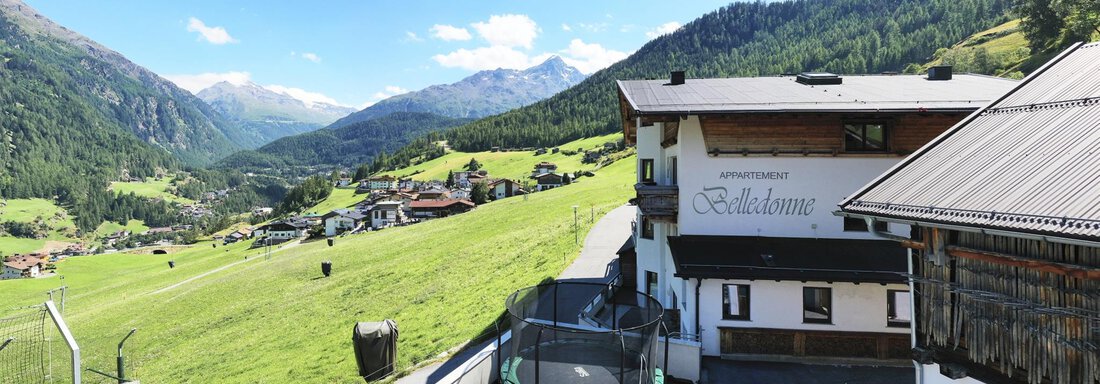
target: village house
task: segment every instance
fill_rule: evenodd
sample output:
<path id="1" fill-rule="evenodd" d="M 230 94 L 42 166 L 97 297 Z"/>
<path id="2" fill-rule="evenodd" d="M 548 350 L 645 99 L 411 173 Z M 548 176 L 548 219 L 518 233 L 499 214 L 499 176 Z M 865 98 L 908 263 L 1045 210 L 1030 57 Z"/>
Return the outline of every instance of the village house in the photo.
<path id="1" fill-rule="evenodd" d="M 453 184 L 461 188 L 470 188 L 473 183 L 484 180 L 488 175 L 487 171 L 483 170 L 477 171 L 462 171 L 453 173 Z"/>
<path id="2" fill-rule="evenodd" d="M 470 189 L 456 188 L 452 188 L 449 193 L 451 198 L 458 199 L 470 199 Z"/>
<path id="3" fill-rule="evenodd" d="M 431 189 L 420 191 L 415 200 L 421 201 L 426 200 L 444 200 L 450 198 L 450 191 L 443 189 L 436 189 Z"/>
<path id="4" fill-rule="evenodd" d="M 489 195 L 492 199 L 497 200 L 518 195 L 524 192 L 523 191 L 519 184 L 512 180 L 508 179 L 496 179 L 488 184 L 489 190 Z"/>
<path id="5" fill-rule="evenodd" d="M 410 178 L 400 179 L 397 186 L 398 190 L 407 190 L 411 191 L 417 189 L 420 183 Z"/>
<path id="6" fill-rule="evenodd" d="M 557 171 L 557 167 L 554 163 L 546 162 L 541 162 L 536 164 L 531 174 L 532 179 L 533 178 L 543 174 L 554 173 Z"/>
<path id="7" fill-rule="evenodd" d="M 273 212 L 273 208 L 269 207 L 263 207 L 259 208 L 253 209 L 252 214 L 255 216 L 265 216 L 269 215 Z"/>
<path id="8" fill-rule="evenodd" d="M 395 177 L 387 175 L 383 175 L 381 176 L 376 176 L 360 182 L 360 187 L 366 186 L 366 189 L 373 190 L 397 190 L 397 180 Z"/>
<path id="9" fill-rule="evenodd" d="M 403 209 L 404 205 L 401 201 L 382 201 L 375 204 L 369 212 L 371 227 L 377 229 L 403 224 L 406 219 Z"/>
<path id="10" fill-rule="evenodd" d="M 448 199 L 444 200 L 424 200 L 411 202 L 410 210 L 412 218 L 438 218 L 466 212 L 477 206 L 469 200 L 457 199 Z"/>
<path id="11" fill-rule="evenodd" d="M 325 236 L 331 237 L 344 232 L 357 229 L 367 220 L 368 213 L 354 210 L 343 209 L 339 209 L 330 212 L 323 216 L 325 231 Z"/>
<path id="12" fill-rule="evenodd" d="M 841 202 L 839 214 L 847 220 L 861 220 L 871 228 L 883 223 L 903 230 L 880 233 L 881 237 L 895 240 L 910 250 L 911 289 L 901 291 L 915 299 L 913 308 L 896 307 L 914 320 L 913 356 L 921 383 L 1045 383 L 1100 383 L 1100 213 L 1097 209 L 1100 182 L 1100 60 L 1100 43 L 1073 46 L 1031 75 L 1015 89 L 916 152 Z"/>
<path id="13" fill-rule="evenodd" d="M 8 279 L 27 278 L 34 278 L 40 276 L 45 265 L 45 261 L 36 255 L 13 255 L 3 259 L 2 263 L 2 270 L 0 270 L 0 280 Z"/>
<path id="14" fill-rule="evenodd" d="M 563 184 L 563 176 L 555 173 L 545 173 L 535 176 L 534 178 L 536 181 L 536 188 L 538 191 L 542 191 L 562 186 Z"/>
<path id="15" fill-rule="evenodd" d="M 309 225 L 303 221 L 293 220 L 283 220 L 270 223 L 259 228 L 256 232 L 257 235 L 262 235 L 266 238 L 277 240 L 288 240 L 300 238 L 306 235 L 308 232 Z"/>
<path id="16" fill-rule="evenodd" d="M 868 231 L 902 231 L 900 224 L 868 228 L 862 220 L 847 220 L 832 215 L 829 207 L 979 108 L 1014 86 L 1015 81 L 975 75 L 957 75 L 950 80 L 913 75 L 842 76 L 827 74 L 746 78 L 689 79 L 680 72 L 665 80 L 617 81 L 625 142 L 637 146 L 635 265 L 623 265 L 624 273 L 634 273 L 637 289 L 661 301 L 686 346 L 697 342 L 703 356 L 765 361 L 904 362 L 909 358 L 909 314 L 898 308 L 908 308 L 906 279 L 905 251 L 897 244 L 878 238 Z"/>
<path id="17" fill-rule="evenodd" d="M 352 180 L 353 179 L 344 177 L 345 178 L 339 178 L 335 183 L 335 187 L 339 187 L 341 188 L 350 186 L 352 182 Z"/>

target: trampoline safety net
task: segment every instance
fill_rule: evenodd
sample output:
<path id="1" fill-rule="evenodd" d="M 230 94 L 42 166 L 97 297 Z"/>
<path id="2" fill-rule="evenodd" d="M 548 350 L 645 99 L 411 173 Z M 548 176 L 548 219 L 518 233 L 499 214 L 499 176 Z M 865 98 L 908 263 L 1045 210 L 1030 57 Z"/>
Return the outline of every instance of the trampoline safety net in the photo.
<path id="1" fill-rule="evenodd" d="M 663 381 L 655 361 L 658 335 L 663 309 L 658 301 L 643 293 L 620 290 L 618 286 L 593 283 L 551 283 L 522 289 L 512 294 L 506 301 L 507 310 L 511 318 L 511 349 L 501 367 L 501 381 L 508 384 L 563 383 L 628 383 L 655 384 Z"/>

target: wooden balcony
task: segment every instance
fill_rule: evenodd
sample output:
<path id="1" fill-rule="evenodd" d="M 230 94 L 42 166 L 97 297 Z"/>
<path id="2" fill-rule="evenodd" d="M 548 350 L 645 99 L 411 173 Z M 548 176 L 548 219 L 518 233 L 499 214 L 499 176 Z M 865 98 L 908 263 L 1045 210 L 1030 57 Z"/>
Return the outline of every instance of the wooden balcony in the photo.
<path id="1" fill-rule="evenodd" d="M 635 185 L 637 196 L 634 200 L 641 213 L 650 220 L 657 222 L 676 222 L 678 211 L 678 186 L 654 185 L 640 183 Z"/>

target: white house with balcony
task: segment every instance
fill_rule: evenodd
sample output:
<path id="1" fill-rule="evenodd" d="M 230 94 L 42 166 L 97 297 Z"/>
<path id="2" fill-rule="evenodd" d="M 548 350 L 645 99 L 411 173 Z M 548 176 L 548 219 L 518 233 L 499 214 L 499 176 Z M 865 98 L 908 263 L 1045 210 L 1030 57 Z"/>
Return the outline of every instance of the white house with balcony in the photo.
<path id="1" fill-rule="evenodd" d="M 913 75 L 840 76 L 829 74 L 750 78 L 684 79 L 682 72 L 669 80 L 617 81 L 625 141 L 637 145 L 637 220 L 635 265 L 623 265 L 624 273 L 635 273 L 637 289 L 658 299 L 678 323 L 675 330 L 701 342 L 701 355 L 733 359 L 788 361 L 831 359 L 846 363 L 906 362 L 910 356 L 910 303 L 906 281 L 907 255 L 904 248 L 875 236 L 869 231 L 901 231 L 904 225 L 878 225 L 869 229 L 864 221 L 833 216 L 833 204 L 868 182 L 904 157 L 1015 85 L 1014 81 L 974 75 L 956 75 L 950 81 Z"/>

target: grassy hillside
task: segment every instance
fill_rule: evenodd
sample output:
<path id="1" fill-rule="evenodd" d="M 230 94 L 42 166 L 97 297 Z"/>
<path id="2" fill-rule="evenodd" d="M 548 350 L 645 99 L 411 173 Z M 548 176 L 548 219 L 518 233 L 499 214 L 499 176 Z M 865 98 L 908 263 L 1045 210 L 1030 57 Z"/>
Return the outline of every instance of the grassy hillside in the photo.
<path id="1" fill-rule="evenodd" d="M 290 248 L 265 261 L 258 251 L 244 251 L 245 244 L 213 248 L 207 242 L 173 255 L 108 255 L 73 258 L 58 266 L 70 288 L 66 317 L 82 347 L 87 366 L 108 369 L 113 366 L 114 343 L 132 327 L 141 329 L 128 345 L 133 376 L 149 383 L 293 383 L 306 382 L 359 383 L 350 342 L 354 322 L 395 318 L 400 328 L 398 368 L 405 370 L 485 332 L 503 309 L 503 301 L 512 290 L 558 275 L 580 250 L 573 242 L 573 204 L 605 212 L 624 203 L 632 193 L 634 162 L 630 157 L 604 168 L 595 177 L 583 178 L 572 185 L 522 198 L 506 199 L 481 206 L 469 213 L 414 225 L 341 238 L 330 248 L 322 240 Z M 41 302 L 44 290 L 59 285 L 56 279 L 0 281 L 0 301 L 7 307 Z M 172 289 L 157 291 L 244 258 L 248 254 L 250 260 Z M 334 262 L 334 276 L 321 279 L 319 263 L 325 259 Z M 175 270 L 165 266 L 168 259 L 177 261 Z M 591 224 L 581 222 L 582 237 Z"/>
<path id="2" fill-rule="evenodd" d="M 569 157 L 561 153 L 555 154 L 551 153 L 535 156 L 533 151 L 501 152 L 451 152 L 441 157 L 408 167 L 383 173 L 383 174 L 403 177 L 408 175 L 417 180 L 445 180 L 449 171 L 462 171 L 471 158 L 476 159 L 491 176 L 515 179 L 524 179 L 529 176 L 535 164 L 544 161 L 555 163 L 561 172 L 568 172 L 592 169 L 595 164 L 582 164 L 583 151 L 601 147 L 604 143 L 617 141 L 622 134 L 611 134 L 576 140 L 560 145 L 559 149 L 580 152 Z"/>
<path id="3" fill-rule="evenodd" d="M 178 202 L 182 204 L 189 204 L 194 203 L 194 200 L 174 195 L 170 191 L 171 177 L 165 177 L 158 180 L 151 178 L 146 178 L 144 182 L 112 182 L 109 188 L 117 193 L 128 194 L 132 192 L 138 196 L 154 198 L 161 198 L 173 202 Z"/>
<path id="4" fill-rule="evenodd" d="M 909 73 L 925 73 L 929 67 L 944 64 L 953 65 L 956 72 L 965 72 L 986 74 L 1019 79 L 1049 59 L 1052 54 L 1041 54 L 1033 56 L 1020 25 L 1021 21 L 1016 19 L 972 35 L 950 47 L 937 50 L 931 61 L 922 66 L 906 68 Z"/>
<path id="5" fill-rule="evenodd" d="M 305 213 L 313 213 L 324 214 L 336 209 L 345 208 L 350 207 L 363 200 L 368 196 L 366 193 L 356 194 L 354 186 L 349 188 L 334 188 L 329 196 L 325 200 L 310 208 L 303 211 Z"/>
<path id="6" fill-rule="evenodd" d="M 8 199 L 5 206 L 0 207 L 0 222 L 6 222 L 11 221 L 25 223 L 43 222 L 48 229 L 43 239 L 25 238 L 19 238 L 8 235 L 0 235 L 0 254 L 7 255 L 18 253 L 28 253 L 40 250 L 47 245 L 47 241 L 76 242 L 75 235 L 75 225 L 66 210 L 50 201 L 45 199 Z"/>

